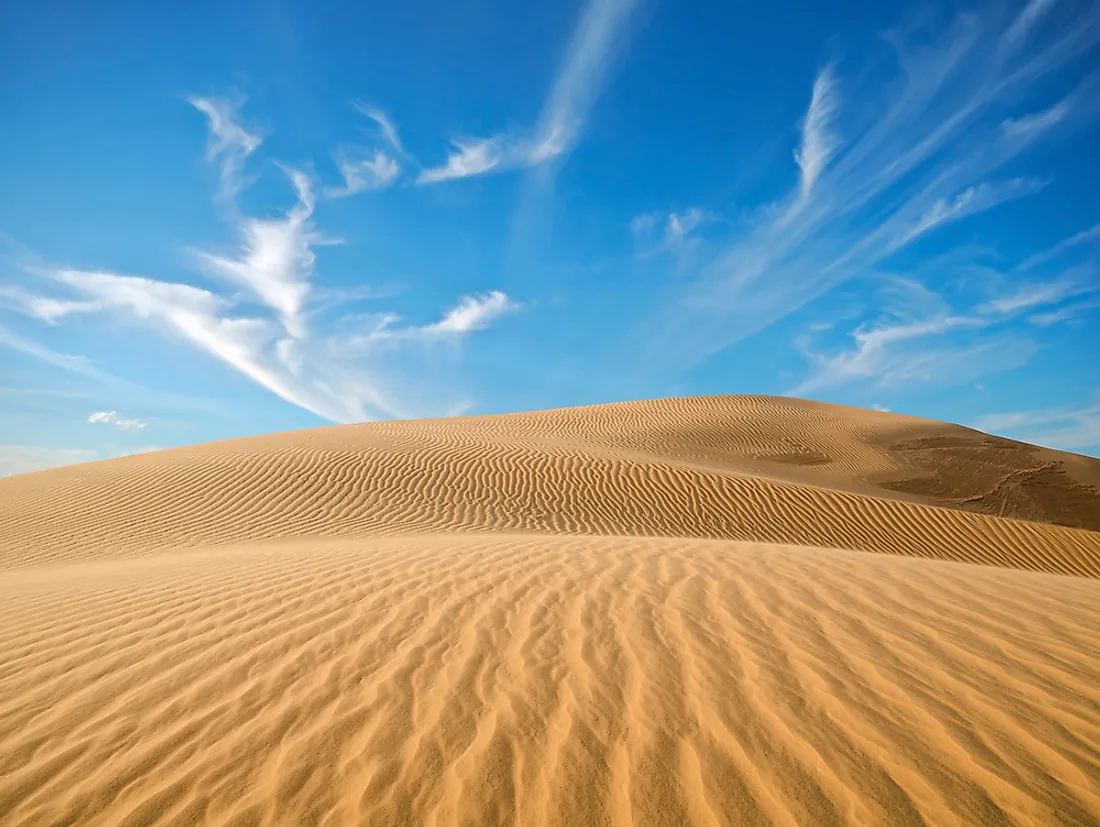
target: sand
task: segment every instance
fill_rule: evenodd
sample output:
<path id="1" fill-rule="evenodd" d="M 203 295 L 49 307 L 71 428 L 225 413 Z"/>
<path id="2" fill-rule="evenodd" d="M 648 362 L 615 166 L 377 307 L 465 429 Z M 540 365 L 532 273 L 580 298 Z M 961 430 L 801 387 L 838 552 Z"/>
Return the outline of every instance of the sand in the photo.
<path id="1" fill-rule="evenodd" d="M 919 419 L 770 397 L 717 397 L 622 404 L 504 416 L 342 426 L 198 446 L 0 479 L 0 824 L 624 824 L 1100 824 L 1100 462 Z"/>

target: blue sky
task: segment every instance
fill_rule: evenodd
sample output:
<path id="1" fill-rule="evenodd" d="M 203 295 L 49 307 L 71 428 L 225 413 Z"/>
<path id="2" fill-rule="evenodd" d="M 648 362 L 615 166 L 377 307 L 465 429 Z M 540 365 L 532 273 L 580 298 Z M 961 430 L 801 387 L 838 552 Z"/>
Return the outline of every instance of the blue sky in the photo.
<path id="1" fill-rule="evenodd" d="M 0 11 L 0 181 L 0 475 L 190 443 L 339 422 L 511 411 L 687 394 L 750 393 L 786 394 L 943 419 L 1061 448 L 1100 456 L 1100 5 L 1081 0 L 926 5 L 860 2 L 744 4 L 623 0 L 556 3 L 207 3 L 5 4 Z"/>

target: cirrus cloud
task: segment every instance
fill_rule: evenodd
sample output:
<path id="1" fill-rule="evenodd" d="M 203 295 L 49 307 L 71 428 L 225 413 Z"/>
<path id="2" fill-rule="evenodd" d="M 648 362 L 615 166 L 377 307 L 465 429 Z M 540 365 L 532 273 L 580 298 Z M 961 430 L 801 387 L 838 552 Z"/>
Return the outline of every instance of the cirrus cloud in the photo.
<path id="1" fill-rule="evenodd" d="M 112 425 L 122 430 L 129 431 L 134 431 L 143 430 L 148 426 L 148 422 L 135 418 L 125 418 L 119 417 L 117 413 L 113 411 L 101 411 L 92 413 L 87 420 L 90 424 L 103 424 Z"/>

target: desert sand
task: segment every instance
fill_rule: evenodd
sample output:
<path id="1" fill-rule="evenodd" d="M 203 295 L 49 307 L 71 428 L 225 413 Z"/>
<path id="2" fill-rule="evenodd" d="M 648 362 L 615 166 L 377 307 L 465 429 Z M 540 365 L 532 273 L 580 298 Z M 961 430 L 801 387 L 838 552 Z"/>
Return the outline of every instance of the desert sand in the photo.
<path id="1" fill-rule="evenodd" d="M 512 415 L 342 426 L 214 443 L 0 479 L 0 824 L 112 824 L 935 825 L 1100 824 L 1100 462 L 922 419 L 773 397 L 711 397 L 618 404 Z"/>

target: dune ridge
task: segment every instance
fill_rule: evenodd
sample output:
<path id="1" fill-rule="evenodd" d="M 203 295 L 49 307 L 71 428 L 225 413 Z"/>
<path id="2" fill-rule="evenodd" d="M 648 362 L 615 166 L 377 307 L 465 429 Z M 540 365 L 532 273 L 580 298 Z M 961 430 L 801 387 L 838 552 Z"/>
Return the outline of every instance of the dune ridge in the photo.
<path id="1" fill-rule="evenodd" d="M 1096 533 L 1098 462 L 924 420 L 770 397 L 711 397 L 460 419 L 343 426 L 191 447 L 0 480 L 0 824 L 100 824 L 947 825 L 1100 824 L 1100 533 Z"/>
<path id="2" fill-rule="evenodd" d="M 710 538 L 797 544 L 959 560 L 1077 575 L 1100 576 L 1100 539 L 1097 534 L 1017 520 L 991 519 L 977 511 L 945 513 L 944 507 L 975 509 L 985 503 L 1005 516 L 1093 523 L 1100 518 L 1100 491 L 1083 480 L 1100 480 L 1100 463 L 912 418 L 767 397 L 716 397 L 601 406 L 505 416 L 344 426 L 237 440 L 65 468 L 0 482 L 0 566 L 30 565 L 77 556 L 143 554 L 158 549 L 277 538 L 457 531 L 531 531 L 543 533 Z M 1004 484 L 1003 467 L 1012 464 L 1060 476 L 1044 485 L 1061 509 L 1051 517 L 1036 500 Z M 958 473 L 929 474 L 926 455 L 905 446 L 953 439 Z M 969 461 L 964 452 L 991 444 L 1002 453 L 1000 464 Z"/>

